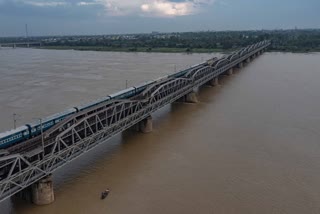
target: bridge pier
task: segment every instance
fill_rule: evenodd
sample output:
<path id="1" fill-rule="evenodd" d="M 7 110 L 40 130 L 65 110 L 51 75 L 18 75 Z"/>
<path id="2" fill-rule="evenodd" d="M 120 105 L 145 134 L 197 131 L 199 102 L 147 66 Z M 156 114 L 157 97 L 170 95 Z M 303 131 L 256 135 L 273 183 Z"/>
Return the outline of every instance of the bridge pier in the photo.
<path id="1" fill-rule="evenodd" d="M 45 205 L 50 204 L 54 202 L 54 196 L 53 185 L 52 176 L 46 176 L 48 177 L 44 178 L 32 185 L 32 202 L 37 205 Z"/>
<path id="2" fill-rule="evenodd" d="M 194 92 L 194 91 L 190 93 L 185 96 L 185 102 L 190 103 L 198 103 L 198 100 L 196 92 Z"/>
<path id="3" fill-rule="evenodd" d="M 246 63 L 250 63 L 251 62 L 251 58 L 250 57 L 246 59 Z M 255 57 L 253 56 L 252 56 L 253 58 Z"/>
<path id="4" fill-rule="evenodd" d="M 174 102 L 187 103 L 197 103 L 199 102 L 197 96 L 196 92 L 194 91 L 193 91 L 188 94 L 183 96 Z M 218 79 L 219 78 L 214 78 L 217 80 L 211 80 L 207 83 L 211 86 L 213 86 L 217 85 Z"/>
<path id="5" fill-rule="evenodd" d="M 208 82 L 209 85 L 215 87 L 213 86 L 218 86 L 219 84 L 219 80 L 217 76 L 216 78 L 214 78 Z"/>
<path id="6" fill-rule="evenodd" d="M 233 68 L 229 69 L 227 72 L 228 77 L 229 76 L 233 75 Z"/>
<path id="7" fill-rule="evenodd" d="M 54 196 L 53 185 L 52 176 L 50 175 L 33 184 L 25 189 L 19 192 L 16 196 L 23 199 L 24 200 L 34 203 L 36 205 L 46 205 L 50 204 L 54 202 Z"/>
<path id="8" fill-rule="evenodd" d="M 148 116 L 148 117 L 139 122 L 138 125 L 139 131 L 143 133 L 149 133 L 153 131 L 153 127 L 152 116 Z"/>
<path id="9" fill-rule="evenodd" d="M 241 62 L 238 64 L 238 68 L 241 68 L 239 69 L 243 68 L 243 62 Z"/>

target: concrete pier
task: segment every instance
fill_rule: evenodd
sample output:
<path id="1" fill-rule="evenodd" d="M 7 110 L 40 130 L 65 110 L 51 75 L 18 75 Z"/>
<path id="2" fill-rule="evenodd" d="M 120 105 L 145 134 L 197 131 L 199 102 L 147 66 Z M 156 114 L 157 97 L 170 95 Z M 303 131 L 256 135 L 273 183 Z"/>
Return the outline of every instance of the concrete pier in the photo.
<path id="1" fill-rule="evenodd" d="M 188 94 L 187 94 L 185 98 L 185 102 L 190 103 L 198 103 L 198 100 L 196 92 L 192 92 Z"/>
<path id="2" fill-rule="evenodd" d="M 16 194 L 16 196 L 22 199 L 31 203 L 33 203 L 36 205 L 47 205 L 53 203 L 54 201 L 53 181 L 51 176 L 48 176 L 44 178 L 28 187 Z"/>
<path id="3" fill-rule="evenodd" d="M 227 72 L 228 77 L 229 76 L 233 75 L 233 68 L 229 69 Z"/>
<path id="4" fill-rule="evenodd" d="M 138 126 L 139 124 L 139 131 L 141 131 L 143 133 L 149 133 L 153 131 L 153 127 L 152 116 L 150 116 L 146 118 L 140 122 L 139 122 Z"/>
<path id="5" fill-rule="evenodd" d="M 53 184 L 52 177 L 50 176 L 47 177 L 37 182 L 32 185 L 32 202 L 37 205 L 45 205 L 50 204 L 54 202 L 54 197 Z"/>
<path id="6" fill-rule="evenodd" d="M 250 63 L 251 62 L 251 58 L 250 57 L 246 59 L 246 63 Z M 254 58 L 254 56 L 251 57 Z"/>
<path id="7" fill-rule="evenodd" d="M 209 85 L 215 87 L 213 86 L 218 86 L 219 85 L 219 81 L 218 77 L 217 77 L 213 79 L 208 82 Z"/>
<path id="8" fill-rule="evenodd" d="M 214 86 L 219 86 L 219 78 L 217 77 L 215 78 L 214 79 Z"/>
<path id="9" fill-rule="evenodd" d="M 238 68 L 241 68 L 239 69 L 243 68 L 243 62 L 242 62 L 238 64 Z"/>
<path id="10" fill-rule="evenodd" d="M 20 192 L 17 196 L 23 199 L 31 202 L 37 205 L 45 205 L 50 204 L 54 202 L 54 198 L 53 185 L 52 178 L 53 177 L 49 176 L 45 178 L 44 178 L 37 182 L 33 184 L 29 187 Z"/>

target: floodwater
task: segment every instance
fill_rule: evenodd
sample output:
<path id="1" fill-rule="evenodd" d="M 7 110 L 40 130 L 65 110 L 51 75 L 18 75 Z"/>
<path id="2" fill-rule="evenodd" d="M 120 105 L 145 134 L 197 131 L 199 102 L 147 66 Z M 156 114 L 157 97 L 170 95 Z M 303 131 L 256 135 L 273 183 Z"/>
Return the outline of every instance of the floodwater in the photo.
<path id="1" fill-rule="evenodd" d="M 54 173 L 55 196 L 56 200 L 53 204 L 45 206 L 35 206 L 15 198 L 0 204 L 1 213 L 30 214 L 76 213 L 74 214 L 127 213 L 135 214 L 148 213 L 159 214 L 168 213 L 271 214 L 314 214 L 320 213 L 320 73 L 320 54 L 265 53 L 232 76 L 223 78 L 220 82 L 220 86 L 213 88 L 205 87 L 199 90 L 199 104 L 175 103 L 164 108 L 154 115 L 154 131 L 149 134 L 144 134 L 127 131 Z M 0 50 L 1 94 L 1 111 L 5 111 L 9 115 L 14 111 L 26 109 L 31 114 L 41 115 L 83 101 L 120 89 L 127 79 L 133 83 L 162 75 L 172 70 L 175 63 L 180 66 L 194 64 L 211 56 L 207 55 L 108 53 L 65 51 L 55 51 L 18 49 L 5 51 Z M 100 200 L 100 192 L 108 187 L 112 190 L 106 200 Z M 5 128 L 10 118 L 5 120 L 6 114 L 1 112 L 1 125 Z M 26 94 L 26 99 L 19 100 Z"/>

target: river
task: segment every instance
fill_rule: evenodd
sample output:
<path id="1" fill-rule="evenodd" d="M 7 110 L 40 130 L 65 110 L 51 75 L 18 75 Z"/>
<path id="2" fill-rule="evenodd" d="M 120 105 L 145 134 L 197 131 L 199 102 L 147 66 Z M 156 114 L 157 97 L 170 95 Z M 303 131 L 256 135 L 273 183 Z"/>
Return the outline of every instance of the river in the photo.
<path id="1" fill-rule="evenodd" d="M 136 214 L 147 213 L 177 213 L 262 214 L 279 213 L 283 214 L 320 213 L 320 83 L 320 54 L 265 53 L 230 77 L 223 77 L 218 87 L 204 87 L 199 90 L 199 104 L 173 103 L 154 114 L 154 131 L 149 134 L 136 133 L 131 131 L 124 132 L 58 171 L 54 173 L 55 203 L 47 206 L 36 206 L 17 199 L 8 200 L 0 204 L 1 213 L 34 214 L 73 213 L 77 214 L 124 213 Z M 185 55 L 180 54 L 146 53 L 111 53 L 24 49 L 0 49 L 0 101 L 1 129 L 6 130 L 12 126 L 12 113 L 19 113 L 18 123 L 23 124 L 32 118 L 44 116 L 105 95 L 126 87 L 126 80 L 131 85 L 167 74 L 179 69 L 199 62 L 216 55 L 200 54 Z M 100 201 L 100 192 L 109 186 L 112 191 L 106 200 Z"/>

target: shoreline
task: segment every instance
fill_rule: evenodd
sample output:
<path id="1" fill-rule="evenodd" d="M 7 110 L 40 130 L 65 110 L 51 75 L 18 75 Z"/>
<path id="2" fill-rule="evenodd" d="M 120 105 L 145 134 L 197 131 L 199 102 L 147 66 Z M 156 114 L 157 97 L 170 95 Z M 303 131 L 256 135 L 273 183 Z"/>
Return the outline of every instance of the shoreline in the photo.
<path id="1" fill-rule="evenodd" d="M 232 49 L 209 49 L 197 48 L 193 49 L 179 48 L 152 48 L 154 49 L 146 48 L 112 48 L 99 46 L 95 47 L 81 46 L 44 46 L 40 47 L 37 47 L 37 49 L 58 50 L 67 50 L 88 51 L 110 52 L 138 53 L 184 53 L 188 54 L 199 53 L 229 53 L 236 50 Z M 312 50 L 284 50 L 270 49 L 272 50 L 267 50 L 267 52 L 273 52 L 294 53 L 319 53 L 320 51 L 320 50 L 316 49 Z"/>
<path id="2" fill-rule="evenodd" d="M 137 53 L 141 52 L 142 53 L 184 53 L 188 54 L 197 53 L 226 53 L 234 51 L 235 50 L 214 49 L 196 49 L 176 48 L 152 48 L 154 49 L 146 48 L 116 48 L 100 47 L 102 46 L 97 47 L 77 46 L 43 46 L 38 48 L 38 49 L 59 50 L 69 50 L 86 51 L 90 51 L 111 52 L 120 52 Z"/>

